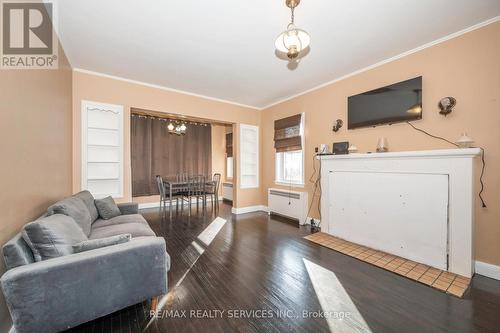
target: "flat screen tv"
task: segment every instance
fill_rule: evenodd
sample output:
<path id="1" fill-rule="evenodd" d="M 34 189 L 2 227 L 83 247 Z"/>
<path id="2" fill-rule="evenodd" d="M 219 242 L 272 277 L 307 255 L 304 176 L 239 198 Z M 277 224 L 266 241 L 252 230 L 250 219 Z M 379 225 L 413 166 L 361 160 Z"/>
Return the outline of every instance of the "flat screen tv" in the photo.
<path id="1" fill-rule="evenodd" d="M 404 81 L 356 95 L 348 97 L 348 129 L 373 126 L 422 119 L 422 76 Z"/>

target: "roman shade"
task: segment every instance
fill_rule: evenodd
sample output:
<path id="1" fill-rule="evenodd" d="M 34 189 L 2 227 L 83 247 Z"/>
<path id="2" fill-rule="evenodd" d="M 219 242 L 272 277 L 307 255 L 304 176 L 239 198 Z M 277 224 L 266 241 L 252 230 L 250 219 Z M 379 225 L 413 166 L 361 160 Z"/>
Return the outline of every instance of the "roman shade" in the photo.
<path id="1" fill-rule="evenodd" d="M 285 118 L 275 120 L 274 127 L 274 146 L 277 152 L 293 151 L 302 149 L 301 124 L 302 114 L 298 114 Z"/>
<path id="2" fill-rule="evenodd" d="M 233 155 L 233 134 L 231 133 L 227 133 L 226 136 L 226 157 L 232 157 Z"/>

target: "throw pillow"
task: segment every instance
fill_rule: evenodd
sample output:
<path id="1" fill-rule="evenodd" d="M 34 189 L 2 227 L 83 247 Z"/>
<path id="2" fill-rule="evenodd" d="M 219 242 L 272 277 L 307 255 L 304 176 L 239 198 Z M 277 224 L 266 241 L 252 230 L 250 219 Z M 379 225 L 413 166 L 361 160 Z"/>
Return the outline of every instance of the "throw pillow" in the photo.
<path id="1" fill-rule="evenodd" d="M 56 214 L 60 214 L 72 217 L 76 223 L 80 226 L 83 231 L 87 236 L 90 234 L 92 221 L 90 213 L 87 207 L 84 202 L 80 198 L 74 197 L 68 197 L 54 204 L 48 208 L 48 214 L 51 215 Z"/>
<path id="2" fill-rule="evenodd" d="M 73 245 L 73 251 L 76 253 L 87 251 L 100 248 L 118 244 L 129 242 L 131 239 L 131 234 L 121 234 L 104 238 L 87 240 Z"/>
<path id="3" fill-rule="evenodd" d="M 108 196 L 107 198 L 95 200 L 95 204 L 101 218 L 106 220 L 121 215 L 121 212 L 115 202 L 111 196 Z"/>
<path id="4" fill-rule="evenodd" d="M 88 209 L 91 216 L 91 221 L 94 222 L 99 217 L 98 212 L 96 207 L 94 203 L 94 198 L 90 192 L 86 190 L 84 190 L 72 196 L 79 198 L 84 202 Z"/>
<path id="5" fill-rule="evenodd" d="M 22 236 L 32 251 L 36 262 L 66 255 L 73 253 L 73 245 L 83 241 L 87 240 L 87 237 L 72 218 L 68 216 L 59 214 L 55 214 L 29 223 L 24 226 L 22 230 Z"/>

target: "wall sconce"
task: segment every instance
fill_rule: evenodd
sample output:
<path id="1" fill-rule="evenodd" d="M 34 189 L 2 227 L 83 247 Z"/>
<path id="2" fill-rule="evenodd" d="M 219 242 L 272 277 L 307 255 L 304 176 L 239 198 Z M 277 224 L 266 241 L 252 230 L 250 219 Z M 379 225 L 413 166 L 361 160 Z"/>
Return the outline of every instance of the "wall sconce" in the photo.
<path id="1" fill-rule="evenodd" d="M 440 110 L 439 114 L 446 116 L 453 111 L 454 106 L 455 108 L 456 103 L 456 99 L 452 97 L 444 97 L 439 101 L 438 106 Z"/>
<path id="2" fill-rule="evenodd" d="M 339 130 L 343 125 L 343 121 L 341 119 L 337 119 L 334 124 L 332 128 L 333 133 L 334 132 L 338 132 Z"/>

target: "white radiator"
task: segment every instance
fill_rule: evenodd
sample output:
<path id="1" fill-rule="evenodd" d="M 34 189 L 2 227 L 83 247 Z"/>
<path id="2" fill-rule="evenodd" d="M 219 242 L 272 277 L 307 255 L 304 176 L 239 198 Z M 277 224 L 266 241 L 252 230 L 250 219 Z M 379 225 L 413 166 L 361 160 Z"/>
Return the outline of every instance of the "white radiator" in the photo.
<path id="1" fill-rule="evenodd" d="M 224 182 L 222 185 L 222 193 L 223 199 L 230 200 L 228 201 L 233 201 L 233 185 L 232 183 Z"/>
<path id="2" fill-rule="evenodd" d="M 285 190 L 273 188 L 268 188 L 268 204 L 269 212 L 298 220 L 300 224 L 306 224 L 307 220 L 308 192 L 301 192 Z"/>

